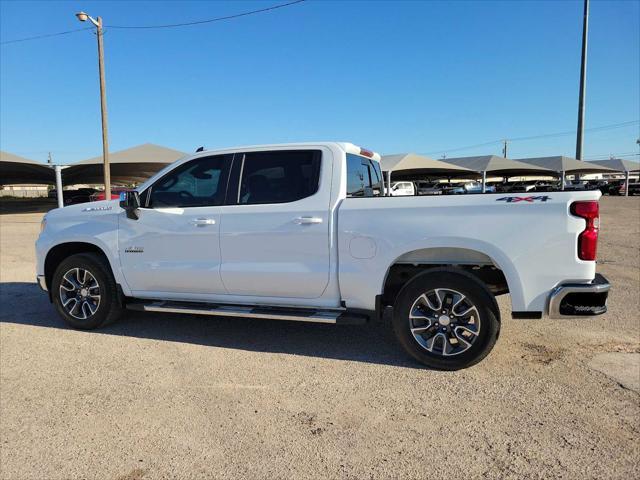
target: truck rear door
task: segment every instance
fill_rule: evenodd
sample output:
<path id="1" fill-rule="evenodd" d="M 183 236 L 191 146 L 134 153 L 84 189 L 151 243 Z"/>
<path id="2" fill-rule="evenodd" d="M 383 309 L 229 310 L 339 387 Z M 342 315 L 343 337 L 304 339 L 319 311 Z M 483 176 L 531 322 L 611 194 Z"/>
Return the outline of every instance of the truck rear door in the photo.
<path id="1" fill-rule="evenodd" d="M 329 209 L 331 189 L 332 157 L 328 149 L 318 149 L 242 152 L 235 154 L 226 203 L 222 208 L 220 245 L 221 251 L 221 277 L 227 292 L 232 295 L 291 298 L 316 298 L 322 295 L 329 282 L 330 258 L 330 234 Z"/>

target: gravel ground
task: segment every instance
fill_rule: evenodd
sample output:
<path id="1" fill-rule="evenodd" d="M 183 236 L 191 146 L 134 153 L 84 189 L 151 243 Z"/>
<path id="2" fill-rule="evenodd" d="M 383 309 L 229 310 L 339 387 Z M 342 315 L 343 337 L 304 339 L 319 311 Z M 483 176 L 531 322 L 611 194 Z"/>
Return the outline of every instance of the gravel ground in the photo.
<path id="1" fill-rule="evenodd" d="M 42 213 L 0 214 L 0 476 L 4 479 L 36 479 L 295 478 L 637 478 L 640 461 L 640 394 L 588 365 L 594 357 L 607 353 L 640 353 L 640 198 L 606 198 L 602 200 L 601 271 L 613 283 L 608 315 L 585 321 L 511 320 L 507 295 L 499 298 L 503 317 L 502 334 L 492 354 L 477 367 L 452 373 L 425 370 L 406 357 L 385 326 L 331 326 L 280 322 L 131 313 L 115 325 L 93 333 L 67 329 L 34 282 L 34 246 Z"/>

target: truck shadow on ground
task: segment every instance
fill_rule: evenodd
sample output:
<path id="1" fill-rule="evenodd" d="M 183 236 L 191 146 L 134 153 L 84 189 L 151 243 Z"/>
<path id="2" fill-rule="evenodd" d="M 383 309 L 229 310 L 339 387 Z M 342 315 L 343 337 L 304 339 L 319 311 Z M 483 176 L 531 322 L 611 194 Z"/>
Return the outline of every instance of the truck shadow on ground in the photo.
<path id="1" fill-rule="evenodd" d="M 210 347 L 278 353 L 344 360 L 411 368 L 424 368 L 405 354 L 395 340 L 389 323 L 374 322 L 361 326 L 329 325 L 283 321 L 150 313 L 127 311 L 119 321 L 112 325 L 84 333 L 88 335 L 115 335 L 164 341 L 197 344 Z M 45 295 L 35 283 L 19 282 L 0 283 L 0 323 L 5 323 L 71 330 L 57 314 Z"/>

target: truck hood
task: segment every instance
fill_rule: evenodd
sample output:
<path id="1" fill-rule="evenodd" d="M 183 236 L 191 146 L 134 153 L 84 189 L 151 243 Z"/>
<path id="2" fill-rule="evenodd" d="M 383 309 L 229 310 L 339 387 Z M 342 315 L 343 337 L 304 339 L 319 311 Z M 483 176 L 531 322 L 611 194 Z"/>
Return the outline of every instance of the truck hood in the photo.
<path id="1" fill-rule="evenodd" d="M 102 201 L 90 202 L 72 205 L 61 208 L 57 208 L 50 211 L 44 217 L 49 221 L 54 221 L 58 219 L 62 220 L 73 217 L 86 216 L 88 217 L 93 216 L 108 215 L 118 213 L 122 210 L 119 205 L 119 200 L 106 200 Z"/>

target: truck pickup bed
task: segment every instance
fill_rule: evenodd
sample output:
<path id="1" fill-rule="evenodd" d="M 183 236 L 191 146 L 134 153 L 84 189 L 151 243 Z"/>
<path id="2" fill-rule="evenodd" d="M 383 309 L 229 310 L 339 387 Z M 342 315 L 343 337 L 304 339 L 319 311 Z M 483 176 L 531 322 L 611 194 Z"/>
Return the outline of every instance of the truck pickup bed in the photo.
<path id="1" fill-rule="evenodd" d="M 416 359 L 432 368 L 455 369 L 474 365 L 490 352 L 500 330 L 500 314 L 494 296 L 510 293 L 514 318 L 531 318 L 596 315 L 606 312 L 607 280 L 596 274 L 595 252 L 599 227 L 597 191 L 451 196 L 386 196 L 378 155 L 347 143 L 331 142 L 244 147 L 196 154 L 177 161 L 132 192 L 124 192 L 119 200 L 69 206 L 46 214 L 37 244 L 38 280 L 63 318 L 76 328 L 93 329 L 115 319 L 126 307 L 153 312 L 176 312 L 333 323 L 359 323 L 380 318 L 384 309 L 393 309 L 392 322 L 400 344 Z"/>

